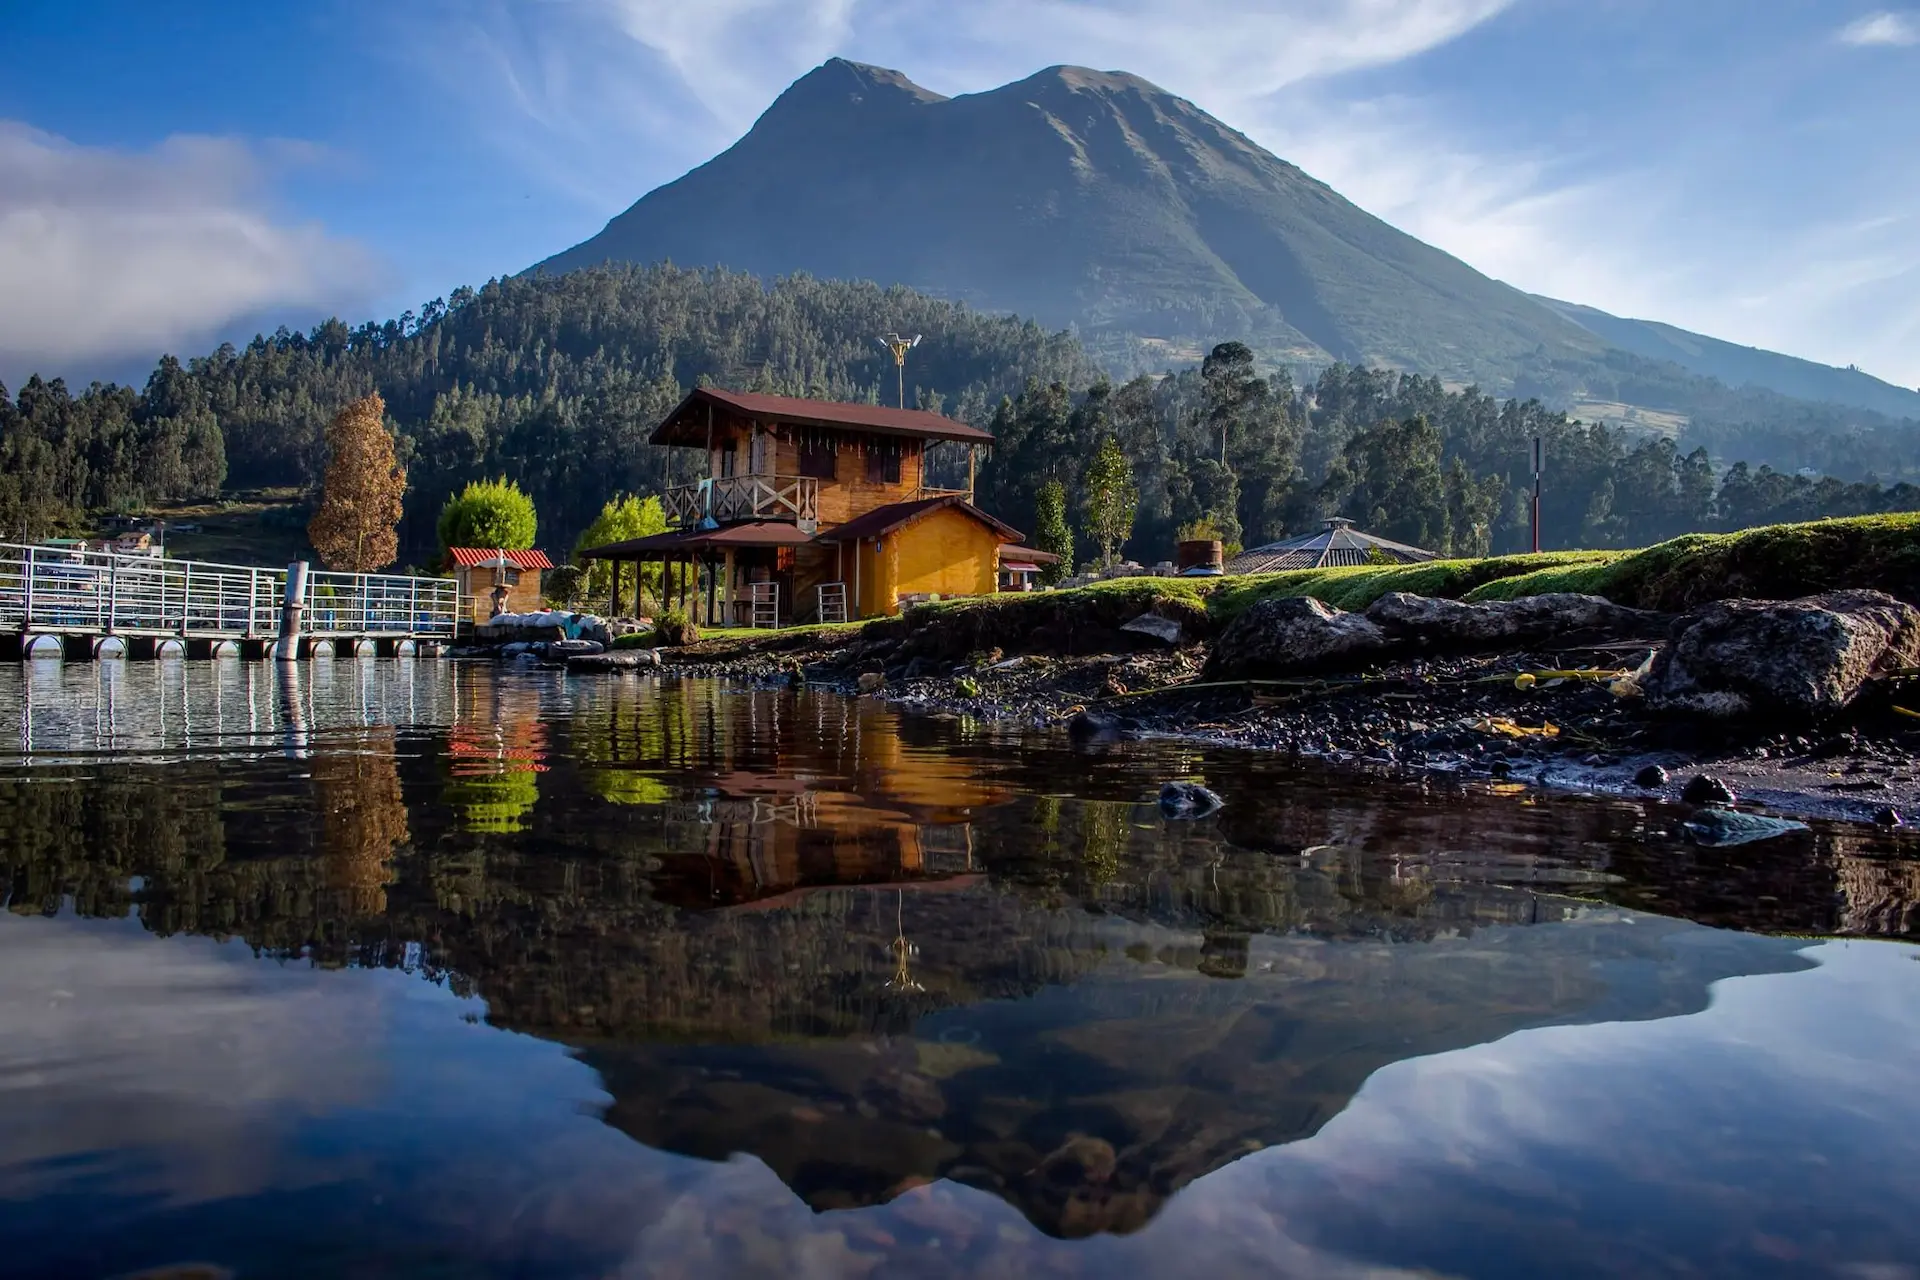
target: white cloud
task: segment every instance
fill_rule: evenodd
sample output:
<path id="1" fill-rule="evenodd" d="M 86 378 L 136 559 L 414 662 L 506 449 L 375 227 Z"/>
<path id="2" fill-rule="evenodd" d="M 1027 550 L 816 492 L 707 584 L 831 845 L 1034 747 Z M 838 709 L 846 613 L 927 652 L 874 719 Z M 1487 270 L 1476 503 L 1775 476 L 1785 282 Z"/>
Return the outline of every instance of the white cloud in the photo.
<path id="1" fill-rule="evenodd" d="M 1882 11 L 1865 16 L 1847 24 L 1838 32 L 1838 39 L 1843 43 L 1856 46 L 1913 46 L 1920 43 L 1920 19 L 1909 13 Z"/>
<path id="2" fill-rule="evenodd" d="M 79 146 L 17 122 L 0 121 L 0 298 L 0 374 L 13 384 L 27 371 L 61 374 L 193 347 L 236 321 L 269 310 L 322 310 L 361 300 L 378 284 L 378 271 L 368 252 L 311 224 L 289 224 L 275 218 L 266 186 L 276 168 L 313 161 L 313 150 L 297 143 L 256 146 L 225 138 L 174 136 L 145 153 Z"/>

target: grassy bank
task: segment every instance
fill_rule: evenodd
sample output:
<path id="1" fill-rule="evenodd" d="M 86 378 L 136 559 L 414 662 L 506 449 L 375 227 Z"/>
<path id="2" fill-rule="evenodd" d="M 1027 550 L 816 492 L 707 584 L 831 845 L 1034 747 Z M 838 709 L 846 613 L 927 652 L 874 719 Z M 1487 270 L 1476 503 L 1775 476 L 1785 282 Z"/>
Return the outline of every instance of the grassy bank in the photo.
<path id="1" fill-rule="evenodd" d="M 1190 635 L 1214 632 L 1260 599 L 1308 595 L 1340 608 L 1358 611 L 1391 591 L 1474 601 L 1509 599 L 1554 592 L 1596 593 L 1628 606 L 1674 613 L 1714 599 L 1737 597 L 1786 598 L 1846 587 L 1875 588 L 1920 605 L 1920 514 L 1901 514 L 1763 527 L 1728 535 L 1691 535 L 1636 551 L 1577 551 L 1435 562 L 1410 566 L 1358 566 L 1209 579 L 1129 578 L 1069 590 L 958 599 L 914 607 L 905 617 L 832 628 L 802 628 L 762 637 L 718 636 L 693 648 L 713 657 L 734 649 L 784 650 L 851 642 L 855 629 L 863 639 L 895 638 L 907 642 L 902 652 L 954 659 L 999 648 L 1005 651 L 1093 652 L 1120 640 L 1114 629 L 1149 609 L 1188 622 Z"/>

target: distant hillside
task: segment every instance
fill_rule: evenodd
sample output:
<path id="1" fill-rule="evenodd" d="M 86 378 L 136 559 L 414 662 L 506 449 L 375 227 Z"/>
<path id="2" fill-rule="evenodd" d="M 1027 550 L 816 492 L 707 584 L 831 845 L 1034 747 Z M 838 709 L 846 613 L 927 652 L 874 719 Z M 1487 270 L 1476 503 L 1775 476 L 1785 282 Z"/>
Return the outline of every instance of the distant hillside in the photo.
<path id="1" fill-rule="evenodd" d="M 1169 340 L 1247 338 L 1277 361 L 1382 365 L 1507 388 L 1522 356 L 1597 356 L 1606 344 L 1559 312 L 1384 223 L 1185 100 L 1134 76 L 1060 66 L 988 92 L 946 99 L 896 73 L 835 58 L 788 88 L 738 143 L 701 167 L 643 197 L 593 238 L 538 265 L 552 274 L 609 261 L 723 265 L 771 277 L 791 273 L 895 283 L 1057 325 L 1075 324 L 1089 339 L 1116 333 Z"/>
<path id="2" fill-rule="evenodd" d="M 1843 369 L 1761 349 L 1737 345 L 1654 321 L 1621 318 L 1588 306 L 1538 296 L 1538 300 L 1619 349 L 1656 360 L 1668 361 L 1692 372 L 1717 379 L 1731 387 L 1758 387 L 1799 399 L 1845 405 L 1899 418 L 1920 419 L 1920 392 L 1897 386 L 1852 368 Z"/>

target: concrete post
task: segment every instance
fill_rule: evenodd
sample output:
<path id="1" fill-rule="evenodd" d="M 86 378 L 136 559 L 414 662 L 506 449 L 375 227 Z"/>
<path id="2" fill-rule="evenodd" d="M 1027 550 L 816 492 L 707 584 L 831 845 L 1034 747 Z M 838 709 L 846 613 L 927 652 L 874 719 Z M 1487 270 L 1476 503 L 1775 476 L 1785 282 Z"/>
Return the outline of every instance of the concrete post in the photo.
<path id="1" fill-rule="evenodd" d="M 299 637 L 304 606 L 309 565 L 304 561 L 289 563 L 278 640 L 275 647 L 275 658 L 283 662 L 296 660 L 299 655 Z"/>

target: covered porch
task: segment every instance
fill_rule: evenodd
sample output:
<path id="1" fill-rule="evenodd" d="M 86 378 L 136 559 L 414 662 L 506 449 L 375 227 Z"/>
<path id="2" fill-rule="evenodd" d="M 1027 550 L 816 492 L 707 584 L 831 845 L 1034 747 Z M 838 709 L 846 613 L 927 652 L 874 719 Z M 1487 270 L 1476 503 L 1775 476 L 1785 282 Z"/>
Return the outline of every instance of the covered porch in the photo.
<path id="1" fill-rule="evenodd" d="M 582 560 L 606 562 L 612 569 L 608 608 L 617 617 L 630 602 L 632 617 L 646 613 L 645 595 L 653 593 L 661 609 L 679 611 L 698 624 L 706 627 L 787 626 L 796 621 L 796 588 L 802 587 L 801 550 L 813 541 L 812 536 L 785 521 L 753 521 L 715 529 L 674 531 L 588 548 L 579 553 Z M 661 565 L 659 591 L 647 593 L 641 565 Z M 804 621 L 813 602 L 802 600 L 798 618 Z"/>

